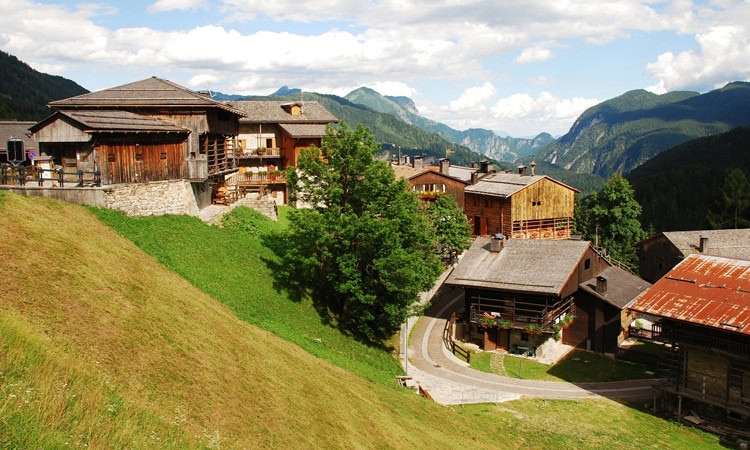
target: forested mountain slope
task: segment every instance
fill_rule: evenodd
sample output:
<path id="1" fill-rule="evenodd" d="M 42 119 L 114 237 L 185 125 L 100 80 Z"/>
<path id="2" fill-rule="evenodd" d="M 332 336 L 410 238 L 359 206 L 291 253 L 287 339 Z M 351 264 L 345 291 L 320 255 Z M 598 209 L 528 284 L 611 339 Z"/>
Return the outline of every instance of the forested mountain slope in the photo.
<path id="1" fill-rule="evenodd" d="M 693 139 L 727 131 L 733 128 L 750 124 L 750 83 L 734 82 L 722 88 L 700 95 L 693 92 L 674 92 L 658 95 L 642 90 L 631 91 L 588 109 L 579 118 L 568 133 L 535 154 L 537 161 L 543 160 L 580 173 L 593 173 L 607 178 L 614 173 L 626 173 L 663 151 Z"/>
<path id="2" fill-rule="evenodd" d="M 643 207 L 642 220 L 643 226 L 653 225 L 656 231 L 670 231 L 704 229 L 708 228 L 706 217 L 708 210 L 716 199 L 726 176 L 732 170 L 739 167 L 750 180 L 750 127 L 740 127 L 724 133 L 693 140 L 663 152 L 636 168 L 626 175 L 635 191 L 635 198 Z"/>
<path id="3" fill-rule="evenodd" d="M 45 74 L 35 70 L 15 57 L 4 52 L 0 51 L 0 120 L 40 120 L 51 114 L 51 110 L 45 105 L 52 101 L 83 94 L 89 92 L 76 83 L 63 77 Z"/>

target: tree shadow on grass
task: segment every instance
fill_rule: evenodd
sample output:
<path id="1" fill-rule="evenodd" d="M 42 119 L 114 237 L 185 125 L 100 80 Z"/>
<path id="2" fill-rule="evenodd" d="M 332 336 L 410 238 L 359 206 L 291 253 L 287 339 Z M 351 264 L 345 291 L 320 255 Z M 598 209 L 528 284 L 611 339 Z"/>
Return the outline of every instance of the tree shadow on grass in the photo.
<path id="1" fill-rule="evenodd" d="M 294 254 L 294 240 L 290 240 L 285 232 L 270 232 L 261 236 L 261 241 L 264 246 L 273 252 L 276 258 L 261 258 L 272 273 L 273 287 L 276 291 L 285 293 L 292 301 L 301 302 L 309 298 L 312 302 L 313 307 L 320 317 L 323 324 L 337 329 L 343 334 L 352 338 L 368 346 L 389 352 L 392 348 L 384 342 L 375 342 L 355 332 L 345 323 L 340 320 L 341 312 L 331 305 L 338 305 L 335 294 L 325 287 L 324 283 L 317 283 L 307 274 L 300 273 L 301 270 L 297 268 L 294 259 L 289 256 Z"/>

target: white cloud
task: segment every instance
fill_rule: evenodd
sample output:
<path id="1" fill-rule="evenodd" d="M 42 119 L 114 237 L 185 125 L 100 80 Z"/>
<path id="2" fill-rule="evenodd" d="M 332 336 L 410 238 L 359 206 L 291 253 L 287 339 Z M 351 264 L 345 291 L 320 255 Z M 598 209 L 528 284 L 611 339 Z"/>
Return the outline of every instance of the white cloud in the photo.
<path id="1" fill-rule="evenodd" d="M 550 59 L 554 56 L 551 50 L 547 48 L 538 46 L 535 46 L 524 49 L 521 53 L 515 60 L 518 64 L 525 64 L 544 61 Z"/>
<path id="2" fill-rule="evenodd" d="M 745 28 L 740 26 L 717 26 L 697 35 L 696 40 L 699 46 L 699 50 L 689 50 L 678 53 L 666 52 L 658 56 L 657 61 L 647 64 L 647 71 L 657 79 L 657 83 L 647 88 L 658 93 L 681 89 L 696 89 L 703 90 L 717 87 L 727 82 L 740 79 L 745 80 L 750 78 L 750 36 Z"/>
<path id="3" fill-rule="evenodd" d="M 182 11 L 202 9 L 208 7 L 208 3 L 207 0 L 157 0 L 156 2 L 147 7 L 147 12 L 162 12 L 178 10 Z"/>
<path id="4" fill-rule="evenodd" d="M 453 112 L 486 110 L 485 103 L 496 96 L 497 92 L 496 88 L 489 82 L 485 82 L 482 86 L 472 87 L 465 90 L 458 100 L 450 102 L 449 106 L 449 110 Z"/>
<path id="5" fill-rule="evenodd" d="M 194 76 L 189 79 L 187 83 L 188 86 L 195 89 L 205 89 L 215 85 L 224 78 L 215 74 L 203 73 Z"/>

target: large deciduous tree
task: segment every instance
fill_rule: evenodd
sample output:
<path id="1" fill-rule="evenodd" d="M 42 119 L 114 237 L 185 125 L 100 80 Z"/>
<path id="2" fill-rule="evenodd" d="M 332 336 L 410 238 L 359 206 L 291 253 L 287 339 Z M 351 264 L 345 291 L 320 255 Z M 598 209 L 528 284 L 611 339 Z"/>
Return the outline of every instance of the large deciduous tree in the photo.
<path id="1" fill-rule="evenodd" d="M 386 162 L 373 159 L 377 147 L 371 133 L 361 125 L 351 130 L 343 121 L 336 130 L 329 126 L 320 148 L 313 147 L 303 150 L 298 160 L 296 176 L 291 176 L 290 187 L 298 202 L 308 206 L 292 211 L 284 260 L 289 277 L 295 277 L 312 291 L 319 311 L 338 319 L 339 325 L 361 339 L 379 343 L 394 334 L 408 315 L 420 292 L 431 288 L 441 270 L 441 265 L 436 253 L 437 243 L 436 231 L 416 196 L 410 192 L 406 181 L 396 179 L 393 171 Z"/>
<path id="2" fill-rule="evenodd" d="M 634 245 L 646 236 L 640 221 L 641 207 L 634 197 L 634 191 L 627 180 L 619 174 L 615 174 L 606 183 L 602 190 L 593 194 L 581 203 L 582 210 L 577 212 L 577 219 L 583 222 L 579 224 L 579 231 L 582 231 L 585 238 L 593 241 L 600 247 L 604 248 L 611 257 L 631 268 L 635 268 L 638 262 L 636 249 Z"/>

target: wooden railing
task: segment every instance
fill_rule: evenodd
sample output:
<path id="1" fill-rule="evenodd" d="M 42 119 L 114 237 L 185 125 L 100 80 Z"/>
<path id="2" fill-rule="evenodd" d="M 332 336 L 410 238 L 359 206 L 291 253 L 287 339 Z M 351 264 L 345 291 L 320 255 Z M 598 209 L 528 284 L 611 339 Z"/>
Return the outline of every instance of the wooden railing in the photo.
<path id="1" fill-rule="evenodd" d="M 467 363 L 470 363 L 471 353 L 459 345 L 457 343 L 453 338 L 457 316 L 455 311 L 447 322 L 444 329 L 443 338 L 444 343 L 454 356 L 458 355 L 464 358 Z"/>
<path id="2" fill-rule="evenodd" d="M 66 171 L 62 168 L 52 169 L 46 169 L 34 167 L 17 166 L 9 164 L 0 164 L 0 184 L 5 185 L 27 186 L 35 184 L 40 187 L 65 187 L 65 185 L 78 187 L 89 186 L 93 186 L 100 187 L 102 182 L 101 174 L 98 170 L 94 171 L 85 171 L 81 170 L 71 171 Z"/>

